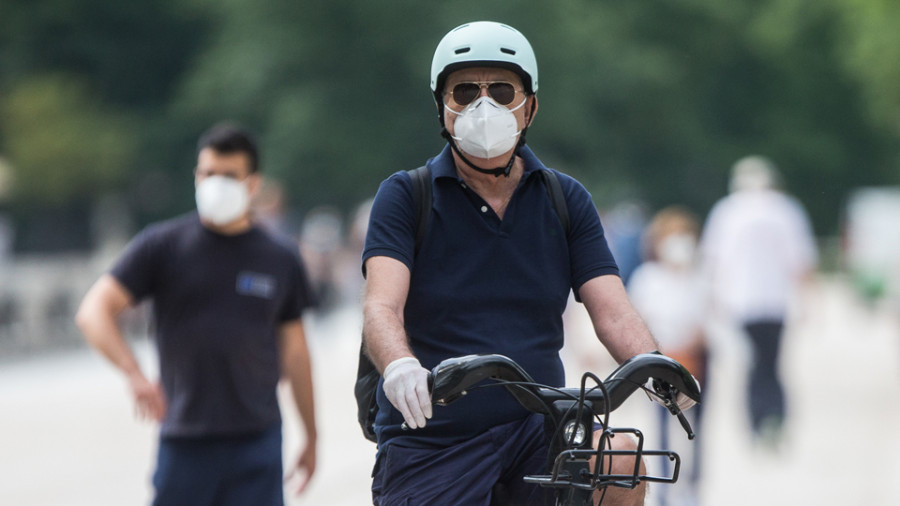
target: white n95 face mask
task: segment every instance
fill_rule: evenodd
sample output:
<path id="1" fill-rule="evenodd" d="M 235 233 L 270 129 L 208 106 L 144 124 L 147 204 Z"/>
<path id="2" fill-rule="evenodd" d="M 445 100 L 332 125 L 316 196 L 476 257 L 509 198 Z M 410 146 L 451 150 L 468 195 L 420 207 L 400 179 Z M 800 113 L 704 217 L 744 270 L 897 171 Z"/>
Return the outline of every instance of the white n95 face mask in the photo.
<path id="1" fill-rule="evenodd" d="M 201 218 L 219 226 L 231 223 L 242 217 L 249 207 L 249 193 L 245 184 L 234 179 L 222 176 L 208 176 L 196 186 L 195 196 L 198 212 Z"/>
<path id="2" fill-rule="evenodd" d="M 458 115 L 454 125 L 454 139 L 462 151 L 472 156 L 480 158 L 491 158 L 499 156 L 507 152 L 515 146 L 519 133 L 517 120 L 513 112 L 523 106 L 525 102 L 511 109 L 501 105 L 488 96 L 482 96 L 475 100 L 459 113 L 454 111 L 445 105 L 446 110 Z"/>

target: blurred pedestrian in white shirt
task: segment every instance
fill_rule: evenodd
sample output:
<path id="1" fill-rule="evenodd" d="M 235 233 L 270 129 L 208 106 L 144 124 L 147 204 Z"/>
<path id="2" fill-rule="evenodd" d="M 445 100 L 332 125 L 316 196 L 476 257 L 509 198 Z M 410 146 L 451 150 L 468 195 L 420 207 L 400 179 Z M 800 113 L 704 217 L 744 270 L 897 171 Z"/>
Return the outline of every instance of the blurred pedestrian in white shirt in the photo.
<path id="1" fill-rule="evenodd" d="M 710 212 L 702 235 L 701 250 L 709 277 L 712 299 L 716 309 L 745 331 L 754 353 L 748 385 L 748 403 L 751 426 L 755 435 L 776 444 L 786 413 L 784 393 L 778 373 L 778 360 L 785 320 L 802 281 L 810 276 L 818 262 L 815 241 L 807 215 L 798 201 L 780 190 L 780 177 L 774 164 L 762 156 L 750 156 L 737 161 L 733 168 L 729 195 L 717 202 Z"/>

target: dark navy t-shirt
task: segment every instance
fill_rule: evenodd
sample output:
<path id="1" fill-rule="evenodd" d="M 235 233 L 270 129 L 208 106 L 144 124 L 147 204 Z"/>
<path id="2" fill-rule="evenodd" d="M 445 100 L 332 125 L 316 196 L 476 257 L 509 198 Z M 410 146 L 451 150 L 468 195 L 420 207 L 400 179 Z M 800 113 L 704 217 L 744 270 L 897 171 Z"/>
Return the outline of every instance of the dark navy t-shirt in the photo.
<path id="1" fill-rule="evenodd" d="M 237 236 L 220 235 L 204 227 L 195 213 L 147 227 L 135 238 L 110 272 L 131 294 L 135 300 L 152 298 L 162 385 L 168 402 L 168 411 L 161 427 L 161 435 L 194 437 L 248 433 L 264 430 L 281 421 L 276 391 L 280 375 L 278 329 L 281 324 L 301 317 L 302 310 L 312 304 L 308 281 L 297 248 L 257 227 Z"/>
<path id="2" fill-rule="evenodd" d="M 429 227 L 418 255 L 414 250 L 416 218 L 412 199 L 411 179 L 406 172 L 395 173 L 382 183 L 374 200 L 363 259 L 384 255 L 405 263 L 411 270 L 410 288 L 404 314 L 406 329 L 412 349 L 424 367 L 430 369 L 445 358 L 476 353 L 499 353 L 512 358 L 539 382 L 562 387 L 565 373 L 558 353 L 563 344 L 563 314 L 570 292 L 594 277 L 619 273 L 606 242 L 596 208 L 584 187 L 572 178 L 557 172 L 565 198 L 571 221 L 568 239 L 537 171 L 545 167 L 526 146 L 520 151 L 526 169 L 501 221 L 488 204 L 464 184 L 457 175 L 449 147 L 428 162 L 433 180 L 433 207 Z M 422 430 L 400 431 L 402 416 L 390 404 L 380 387 L 378 394 L 379 411 L 375 426 L 380 446 L 389 441 L 410 446 L 450 445 L 527 414 L 501 387 L 477 389 L 448 407 L 435 406 L 433 419 Z"/>

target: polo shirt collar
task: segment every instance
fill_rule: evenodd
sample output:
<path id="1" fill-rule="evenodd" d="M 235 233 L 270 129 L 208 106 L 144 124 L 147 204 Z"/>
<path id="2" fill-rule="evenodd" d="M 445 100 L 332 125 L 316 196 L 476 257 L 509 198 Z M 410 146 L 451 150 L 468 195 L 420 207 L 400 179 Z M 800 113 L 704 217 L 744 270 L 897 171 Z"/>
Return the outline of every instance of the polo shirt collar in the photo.
<path id="1" fill-rule="evenodd" d="M 438 155 L 430 159 L 426 164 L 430 170 L 432 180 L 443 177 L 450 178 L 459 179 L 454 162 L 452 154 L 452 150 L 448 143 Z M 523 181 L 529 177 L 534 172 L 545 168 L 543 164 L 526 144 L 519 149 L 518 155 L 523 159 L 524 164 Z"/>

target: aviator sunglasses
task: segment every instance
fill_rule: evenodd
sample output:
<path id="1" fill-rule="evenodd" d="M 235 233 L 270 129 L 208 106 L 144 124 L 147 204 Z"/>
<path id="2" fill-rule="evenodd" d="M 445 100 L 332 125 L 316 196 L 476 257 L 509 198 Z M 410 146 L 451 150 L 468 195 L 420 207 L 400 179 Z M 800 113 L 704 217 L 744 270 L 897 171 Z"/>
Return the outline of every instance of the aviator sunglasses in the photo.
<path id="1" fill-rule="evenodd" d="M 514 100 L 517 90 L 512 83 L 503 81 L 488 81 L 484 82 L 464 82 L 456 84 L 450 92 L 455 103 L 462 106 L 466 106 L 475 100 L 481 93 L 481 89 L 486 88 L 490 97 L 498 103 L 502 105 L 508 105 Z"/>

